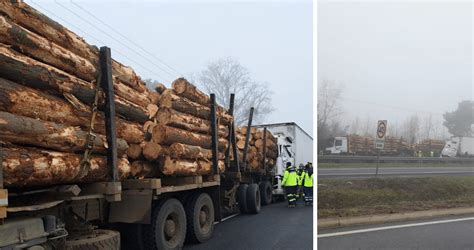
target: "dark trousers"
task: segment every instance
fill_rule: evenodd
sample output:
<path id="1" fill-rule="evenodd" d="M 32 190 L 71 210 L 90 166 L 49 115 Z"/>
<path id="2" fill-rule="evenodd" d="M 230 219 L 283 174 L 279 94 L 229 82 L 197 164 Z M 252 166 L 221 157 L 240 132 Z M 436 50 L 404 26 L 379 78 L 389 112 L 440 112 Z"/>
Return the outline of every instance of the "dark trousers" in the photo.
<path id="1" fill-rule="evenodd" d="M 312 203 L 313 201 L 313 187 L 303 187 L 304 196 L 305 202 L 309 203 L 308 202 Z"/>
<path id="2" fill-rule="evenodd" d="M 285 190 L 289 206 L 290 205 L 296 205 L 296 200 L 297 186 L 289 186 L 285 187 Z"/>

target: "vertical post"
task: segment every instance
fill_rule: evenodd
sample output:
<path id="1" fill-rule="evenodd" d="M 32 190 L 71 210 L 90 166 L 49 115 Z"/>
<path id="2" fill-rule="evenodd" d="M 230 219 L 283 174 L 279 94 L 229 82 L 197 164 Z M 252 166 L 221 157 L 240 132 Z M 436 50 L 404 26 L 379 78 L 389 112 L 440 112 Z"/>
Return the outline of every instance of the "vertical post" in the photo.
<path id="1" fill-rule="evenodd" d="M 4 185 L 3 172 L 3 156 L 2 149 L 2 145 L 0 142 L 0 189 L 3 189 Z"/>
<path id="2" fill-rule="evenodd" d="M 378 151 L 377 153 L 377 157 L 376 172 L 376 177 L 378 177 L 378 173 L 380 160 L 380 150 L 376 150 Z"/>
<path id="3" fill-rule="evenodd" d="M 267 174 L 266 159 L 267 159 L 266 156 L 267 144 L 266 146 L 267 136 L 267 129 L 268 128 L 264 127 L 263 136 L 263 162 L 262 164 L 263 168 Z"/>
<path id="4" fill-rule="evenodd" d="M 212 162 L 213 164 L 212 169 L 212 173 L 215 174 L 219 174 L 218 161 L 218 133 L 217 128 L 218 130 L 216 115 L 216 99 L 215 94 L 210 94 L 210 106 L 211 112 L 210 116 L 211 128 L 211 137 L 212 141 L 211 145 L 212 153 Z"/>
<path id="5" fill-rule="evenodd" d="M 248 148 L 250 136 L 250 132 L 252 124 L 253 115 L 254 109 L 254 107 L 251 107 L 249 115 L 247 130 L 246 135 L 244 150 L 243 155 L 243 159 L 242 161 L 244 165 L 244 169 L 247 169 L 246 159 L 247 159 Z"/>
<path id="6" fill-rule="evenodd" d="M 230 152 L 232 144 L 232 136 L 233 132 L 234 122 L 232 121 L 228 126 L 229 135 L 228 136 L 229 146 L 226 151 L 225 154 L 225 166 L 228 167 L 230 163 Z M 228 111 L 229 115 L 233 116 L 234 104 L 235 94 L 232 93 L 230 96 L 229 110 Z"/>
<path id="7" fill-rule="evenodd" d="M 106 135 L 108 147 L 107 152 L 107 164 L 109 168 L 109 178 L 114 182 L 118 180 L 117 160 L 117 141 L 116 134 L 115 113 L 114 86 L 113 88 L 112 70 L 111 66 L 112 62 L 111 57 L 111 52 L 110 48 L 104 46 L 100 48 L 100 70 L 101 74 L 100 76 L 101 86 L 105 93 L 105 121 Z"/>

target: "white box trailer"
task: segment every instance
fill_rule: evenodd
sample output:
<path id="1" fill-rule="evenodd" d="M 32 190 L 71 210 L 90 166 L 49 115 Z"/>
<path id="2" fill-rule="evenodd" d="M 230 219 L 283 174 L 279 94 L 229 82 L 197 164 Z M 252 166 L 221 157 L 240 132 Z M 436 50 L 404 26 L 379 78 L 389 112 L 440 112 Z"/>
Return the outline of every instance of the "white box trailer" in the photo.
<path id="1" fill-rule="evenodd" d="M 474 155 L 474 137 L 452 137 L 451 139 L 446 142 L 445 146 L 442 151 L 442 157 L 457 157 L 455 156 L 464 157 L 473 157 Z"/>
<path id="2" fill-rule="evenodd" d="M 313 137 L 310 135 L 294 122 L 288 122 L 286 123 L 280 123 L 257 125 L 253 127 L 262 128 L 266 128 L 278 139 L 278 157 L 274 170 L 275 181 L 273 184 L 274 189 L 273 194 L 276 195 L 283 195 L 283 190 L 281 185 L 281 181 L 285 170 L 286 163 L 288 162 L 297 167 L 300 163 L 305 164 L 309 162 L 313 163 Z"/>

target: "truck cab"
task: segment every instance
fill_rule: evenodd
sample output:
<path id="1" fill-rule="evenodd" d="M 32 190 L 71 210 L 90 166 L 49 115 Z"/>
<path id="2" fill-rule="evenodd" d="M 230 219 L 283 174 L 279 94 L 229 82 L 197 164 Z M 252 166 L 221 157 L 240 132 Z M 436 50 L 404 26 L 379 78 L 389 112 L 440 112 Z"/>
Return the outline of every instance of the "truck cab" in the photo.
<path id="1" fill-rule="evenodd" d="M 442 157 L 457 157 L 458 147 L 460 141 L 458 137 L 454 137 L 449 140 L 447 140 L 445 145 L 442 151 L 441 156 Z"/>
<path id="2" fill-rule="evenodd" d="M 333 143 L 331 147 L 326 148 L 326 152 L 329 154 L 344 154 L 348 153 L 348 144 L 347 137 L 335 137 Z"/>

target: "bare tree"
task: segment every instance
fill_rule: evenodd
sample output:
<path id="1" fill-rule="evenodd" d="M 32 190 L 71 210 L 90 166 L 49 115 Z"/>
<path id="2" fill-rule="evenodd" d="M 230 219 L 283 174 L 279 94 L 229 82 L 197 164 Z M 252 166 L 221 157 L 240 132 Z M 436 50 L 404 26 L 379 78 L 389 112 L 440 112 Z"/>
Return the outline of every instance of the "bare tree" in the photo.
<path id="1" fill-rule="evenodd" d="M 337 133 L 342 133 L 339 124 L 338 118 L 342 114 L 341 97 L 343 86 L 334 82 L 325 79 L 318 83 L 318 88 L 317 111 L 318 111 L 317 122 L 318 144 L 319 151 L 323 151 L 328 144 L 331 138 L 338 135 Z"/>
<path id="2" fill-rule="evenodd" d="M 420 122 L 418 115 L 412 115 L 404 122 L 403 127 L 403 137 L 407 139 L 408 142 L 412 144 L 416 143 L 419 138 Z"/>
<path id="3" fill-rule="evenodd" d="M 229 57 L 216 60 L 208 64 L 207 68 L 200 72 L 192 76 L 192 80 L 205 89 L 209 93 L 215 93 L 217 102 L 225 107 L 229 107 L 231 93 L 235 93 L 234 115 L 236 120 L 236 125 L 242 125 L 247 124 L 249 112 L 251 107 L 255 108 L 253 118 L 255 122 L 263 122 L 266 116 L 275 110 L 272 105 L 272 92 L 269 88 L 268 83 L 257 82 L 251 78 L 249 71 L 235 59 Z"/>

